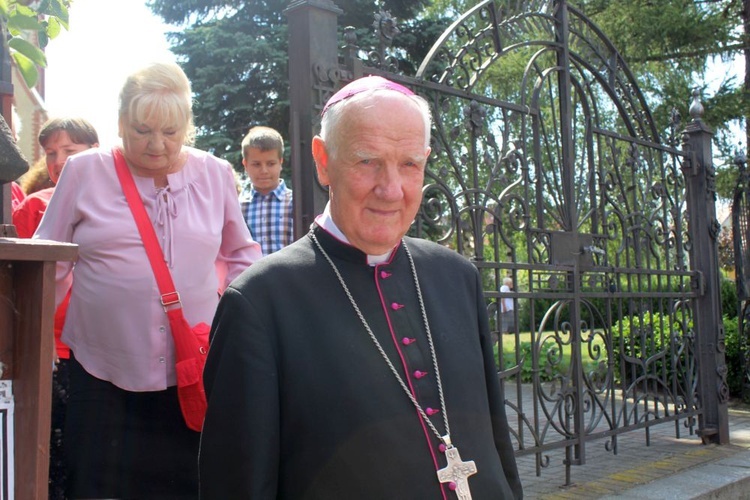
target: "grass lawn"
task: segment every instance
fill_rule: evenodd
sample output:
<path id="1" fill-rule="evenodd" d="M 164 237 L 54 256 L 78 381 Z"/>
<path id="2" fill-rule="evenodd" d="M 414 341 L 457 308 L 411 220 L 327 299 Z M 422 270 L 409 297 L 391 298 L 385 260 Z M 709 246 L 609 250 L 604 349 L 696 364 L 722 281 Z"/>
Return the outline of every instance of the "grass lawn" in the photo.
<path id="1" fill-rule="evenodd" d="M 542 350 L 539 354 L 540 368 L 540 376 L 546 380 L 556 373 L 567 373 L 569 369 L 571 350 L 569 345 L 560 345 L 554 342 L 552 333 L 542 333 L 542 339 L 550 339 L 542 344 Z M 520 346 L 520 355 L 524 360 L 521 375 L 524 382 L 530 382 L 532 377 L 531 342 L 531 332 L 521 332 L 518 337 L 518 346 Z M 592 345 L 601 349 L 601 356 L 599 360 L 592 359 L 589 353 L 589 347 L 588 343 L 582 345 L 582 361 L 586 372 L 593 371 L 600 362 L 606 363 L 606 354 L 602 337 L 597 335 Z M 506 334 L 501 340 L 505 368 L 516 365 L 516 336 Z M 495 359 L 499 366 L 498 351 L 498 345 L 495 345 Z M 558 355 L 559 348 L 562 347 L 562 354 Z"/>

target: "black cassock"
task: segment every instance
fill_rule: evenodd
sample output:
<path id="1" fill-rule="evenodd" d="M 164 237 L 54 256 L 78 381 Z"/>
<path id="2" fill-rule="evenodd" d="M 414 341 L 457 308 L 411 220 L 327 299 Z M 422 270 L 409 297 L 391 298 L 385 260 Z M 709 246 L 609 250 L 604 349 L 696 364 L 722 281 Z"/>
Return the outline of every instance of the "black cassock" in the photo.
<path id="1" fill-rule="evenodd" d="M 200 447 L 200 490 L 203 499 L 424 499 L 457 498 L 454 492 L 438 481 L 436 471 L 447 464 L 436 435 L 426 426 L 364 328 L 333 271 L 308 235 L 290 246 L 255 263 L 225 290 L 212 326 L 212 342 L 204 375 L 209 404 Z M 474 500 L 520 498 L 522 494 L 493 356 L 480 277 L 472 263 L 454 252 L 427 241 L 405 238 L 417 270 L 440 371 L 452 440 L 464 460 L 474 460 L 478 472 L 467 479 Z M 432 414 L 429 418 L 442 436 L 445 432 L 437 383 L 413 277 L 403 246 L 399 247 L 388 262 L 371 268 L 364 254 L 315 226 L 315 234 L 338 268 L 378 340 L 421 406 Z"/>

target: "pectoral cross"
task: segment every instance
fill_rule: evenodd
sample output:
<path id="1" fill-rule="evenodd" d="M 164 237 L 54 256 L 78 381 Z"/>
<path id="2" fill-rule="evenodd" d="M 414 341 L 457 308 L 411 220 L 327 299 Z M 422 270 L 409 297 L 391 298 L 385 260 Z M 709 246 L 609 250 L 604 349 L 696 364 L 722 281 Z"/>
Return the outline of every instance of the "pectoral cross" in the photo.
<path id="1" fill-rule="evenodd" d="M 476 473 L 477 469 L 474 461 L 462 461 L 458 449 L 450 445 L 446 448 L 445 453 L 447 460 L 447 466 L 437 471 L 438 478 L 441 483 L 451 483 L 455 484 L 455 492 L 460 500 L 471 500 L 472 498 L 468 483 L 468 477 Z"/>

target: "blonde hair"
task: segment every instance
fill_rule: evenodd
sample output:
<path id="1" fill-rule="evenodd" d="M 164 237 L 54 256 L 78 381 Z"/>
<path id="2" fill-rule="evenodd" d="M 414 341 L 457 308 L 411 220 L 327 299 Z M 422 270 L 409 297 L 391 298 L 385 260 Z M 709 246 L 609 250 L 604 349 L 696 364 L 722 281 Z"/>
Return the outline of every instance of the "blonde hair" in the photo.
<path id="1" fill-rule="evenodd" d="M 157 62 L 144 67 L 135 72 L 128 77 L 120 93 L 119 104 L 119 117 L 121 125 L 125 125 L 129 121 L 144 123 L 155 120 L 160 128 L 172 128 L 184 132 L 184 144 L 189 145 L 193 144 L 195 136 L 195 129 L 192 110 L 192 94 L 190 82 L 181 67 L 175 63 Z"/>
<path id="2" fill-rule="evenodd" d="M 23 175 L 18 180 L 18 182 L 24 192 L 27 196 L 33 193 L 48 188 L 56 186 L 50 179 L 45 157 L 42 157 Z"/>

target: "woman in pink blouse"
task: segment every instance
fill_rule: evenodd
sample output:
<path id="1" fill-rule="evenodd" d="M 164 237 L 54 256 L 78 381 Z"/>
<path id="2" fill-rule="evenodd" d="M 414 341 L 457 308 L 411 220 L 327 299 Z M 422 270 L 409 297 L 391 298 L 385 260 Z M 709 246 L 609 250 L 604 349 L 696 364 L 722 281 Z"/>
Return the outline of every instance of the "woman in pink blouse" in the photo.
<path id="1" fill-rule="evenodd" d="M 93 149 L 69 159 L 35 237 L 79 244 L 79 256 L 75 263 L 57 264 L 57 300 L 61 300 L 72 281 L 72 293 L 62 339 L 71 349 L 69 405 L 65 432 L 68 469 L 68 498 L 197 498 L 197 455 L 199 434 L 186 428 L 181 414 L 176 389 L 174 344 L 155 279 L 132 215 L 116 174 L 111 150 Z M 146 209 L 152 221 L 189 324 L 211 323 L 221 290 L 261 255 L 260 247 L 252 239 L 240 211 L 232 168 L 227 162 L 189 146 L 194 136 L 190 85 L 185 73 L 174 63 L 154 63 L 129 76 L 120 94 L 119 129 L 124 155 Z"/>

